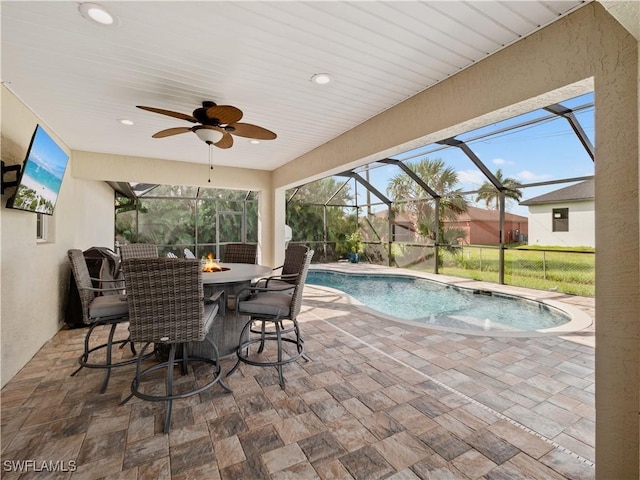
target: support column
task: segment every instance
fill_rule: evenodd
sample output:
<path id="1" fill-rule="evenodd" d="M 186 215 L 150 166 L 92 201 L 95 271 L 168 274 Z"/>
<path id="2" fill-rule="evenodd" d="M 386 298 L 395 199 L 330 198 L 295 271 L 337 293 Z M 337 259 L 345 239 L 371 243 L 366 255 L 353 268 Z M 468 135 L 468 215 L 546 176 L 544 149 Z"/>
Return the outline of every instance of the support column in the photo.
<path id="1" fill-rule="evenodd" d="M 284 190 L 264 189 L 260 191 L 258 227 L 259 243 L 259 263 L 265 265 L 274 266 L 281 265 L 284 258 L 284 238 L 285 234 L 284 230 L 285 220 L 285 199 Z"/>
<path id="2" fill-rule="evenodd" d="M 273 201 L 273 214 L 272 219 L 273 237 L 271 262 L 270 265 L 275 266 L 282 265 L 284 260 L 285 252 L 285 235 L 286 213 L 286 189 L 276 189 L 272 191 Z"/>
<path id="3" fill-rule="evenodd" d="M 597 9 L 597 30 L 593 34 L 593 58 L 595 74 L 595 158 L 596 302 L 596 478 L 609 479 L 636 479 L 640 477 L 640 221 L 639 118 L 640 114 L 639 95 L 640 76 L 638 43 L 602 10 Z"/>
<path id="4" fill-rule="evenodd" d="M 500 231 L 499 233 L 500 237 L 499 239 L 500 243 L 499 258 L 499 284 L 504 285 L 504 275 L 505 267 L 504 269 L 505 251 L 505 212 L 506 204 L 505 191 L 500 189 L 499 194 L 499 204 L 500 208 L 499 215 L 499 227 Z"/>

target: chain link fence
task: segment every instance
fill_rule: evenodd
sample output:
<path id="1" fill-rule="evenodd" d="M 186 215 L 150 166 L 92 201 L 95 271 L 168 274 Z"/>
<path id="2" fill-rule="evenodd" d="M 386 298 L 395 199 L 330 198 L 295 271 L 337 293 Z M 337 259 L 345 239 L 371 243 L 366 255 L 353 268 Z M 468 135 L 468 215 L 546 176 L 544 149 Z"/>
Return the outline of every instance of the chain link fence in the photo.
<path id="1" fill-rule="evenodd" d="M 516 248 L 504 250 L 504 284 L 591 297 L 595 296 L 595 251 L 568 251 Z M 448 246 L 439 248 L 439 273 L 459 277 L 499 283 L 499 247 L 489 246 Z M 417 244 L 396 242 L 392 244 L 392 266 L 433 273 L 435 270 L 436 254 L 434 245 Z M 339 242 L 293 242 L 304 244 L 315 250 L 314 263 L 335 262 L 342 257 L 340 253 L 344 249 Z M 365 242 L 361 262 L 383 265 L 389 265 L 388 247 L 386 243 Z"/>
<path id="2" fill-rule="evenodd" d="M 505 249 L 504 254 L 504 284 L 544 290 L 551 290 L 569 294 L 588 296 L 595 296 L 595 251 L 568 251 L 518 248 L 520 249 Z M 494 282 L 499 282 L 499 248 L 487 246 L 465 246 L 451 249 L 442 254 L 442 265 L 438 271 L 443 274 Z"/>

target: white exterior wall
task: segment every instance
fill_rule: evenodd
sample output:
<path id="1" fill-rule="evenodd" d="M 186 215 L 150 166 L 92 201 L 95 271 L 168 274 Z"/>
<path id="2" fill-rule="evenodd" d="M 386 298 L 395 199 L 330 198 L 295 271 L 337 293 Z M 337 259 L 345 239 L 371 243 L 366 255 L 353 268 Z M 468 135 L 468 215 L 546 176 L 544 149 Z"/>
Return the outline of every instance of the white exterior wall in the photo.
<path id="1" fill-rule="evenodd" d="M 528 224 L 528 244 L 539 246 L 554 246 L 575 247 L 582 246 L 595 247 L 595 214 L 593 201 L 578 202 L 538 205 L 529 205 Z M 569 208 L 569 232 L 553 232 L 553 224 L 552 211 L 557 208 Z"/>
<path id="2" fill-rule="evenodd" d="M 87 249 L 93 246 L 114 247 L 114 192 L 105 182 L 75 179 L 73 175 L 75 158 L 72 153 L 63 181 L 53 216 L 47 217 L 50 234 L 49 242 L 36 243 L 36 213 L 5 209 L 6 201 L 16 188 L 8 188 L 2 198 L 0 209 L 0 237 L 1 279 L 0 283 L 1 361 L 0 381 L 3 387 L 62 326 L 70 273 L 66 253 L 69 248 Z M 67 146 L 38 118 L 2 86 L 0 99 L 2 110 L 2 159 L 6 165 L 22 164 L 32 135 L 37 123 L 41 124 L 63 149 L 69 153 Z"/>

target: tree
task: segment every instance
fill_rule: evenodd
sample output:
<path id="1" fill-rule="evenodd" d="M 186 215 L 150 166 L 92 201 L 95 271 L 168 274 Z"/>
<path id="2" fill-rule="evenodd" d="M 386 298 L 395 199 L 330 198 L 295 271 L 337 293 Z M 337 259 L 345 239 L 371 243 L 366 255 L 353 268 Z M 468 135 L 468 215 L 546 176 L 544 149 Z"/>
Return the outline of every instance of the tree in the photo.
<path id="1" fill-rule="evenodd" d="M 451 167 L 446 167 L 442 159 L 430 159 L 426 157 L 414 164 L 406 165 L 435 192 L 440 196 L 438 212 L 439 223 L 436 231 L 436 201 L 429 198 L 429 193 L 404 172 L 392 178 L 387 188 L 387 193 L 395 202 L 395 211 L 407 213 L 417 233 L 441 245 L 437 259 L 437 265 L 442 266 L 444 261 L 442 247 L 455 255 L 459 252 L 453 246 L 446 247 L 457 243 L 457 239 L 464 236 L 464 231 L 444 226 L 446 220 L 455 221 L 459 215 L 467 210 L 468 206 L 466 199 L 460 194 L 460 189 L 456 188 L 458 177 L 456 171 Z M 434 256 L 434 252 L 429 248 L 425 248 L 422 258 L 419 258 L 412 263 L 419 263 Z"/>
<path id="2" fill-rule="evenodd" d="M 286 222 L 292 229 L 294 241 L 311 242 L 323 242 L 325 233 L 324 228 L 324 219 L 326 214 L 326 233 L 328 242 L 344 242 L 347 235 L 357 228 L 355 224 L 355 214 L 348 213 L 349 208 L 354 202 L 350 188 L 332 177 L 328 177 L 299 187 L 295 193 L 291 190 L 287 192 L 287 199 L 291 198 L 287 205 Z M 328 252 L 329 257 L 334 253 Z"/>
<path id="3" fill-rule="evenodd" d="M 487 208 L 498 210 L 500 194 L 498 189 L 489 181 L 485 181 L 480 188 L 476 197 L 476 202 L 483 201 Z M 504 178 L 501 169 L 498 169 L 495 174 L 496 179 L 506 188 L 505 193 L 505 198 L 519 201 L 522 197 L 522 192 L 518 189 L 519 183 L 516 179 L 510 177 Z"/>
<path id="4" fill-rule="evenodd" d="M 448 229 L 444 227 L 444 220 L 455 221 L 459 215 L 467 210 L 468 206 L 466 199 L 460 194 L 460 189 L 455 188 L 458 182 L 458 175 L 452 167 L 446 167 L 442 159 L 430 159 L 426 157 L 416 163 L 406 165 L 433 190 L 441 196 L 439 204 L 439 243 L 453 243 L 460 236 L 461 232 L 455 229 Z M 435 225 L 435 201 L 424 199 L 430 195 L 406 173 L 400 173 L 392 178 L 387 188 L 387 192 L 397 206 L 395 211 L 408 213 L 416 231 L 423 236 L 435 240 L 436 236 Z"/>
<path id="5" fill-rule="evenodd" d="M 201 188 L 193 187 L 160 185 L 133 201 L 122 198 L 116 199 L 116 236 L 119 241 L 130 242 L 147 242 L 159 245 L 161 253 L 165 250 L 180 253 L 184 247 L 192 248 L 196 246 L 198 257 L 215 250 L 218 240 L 222 243 L 232 241 L 243 241 L 243 229 L 246 225 L 246 241 L 257 242 L 257 202 L 252 193 L 248 199 L 246 191 Z"/>

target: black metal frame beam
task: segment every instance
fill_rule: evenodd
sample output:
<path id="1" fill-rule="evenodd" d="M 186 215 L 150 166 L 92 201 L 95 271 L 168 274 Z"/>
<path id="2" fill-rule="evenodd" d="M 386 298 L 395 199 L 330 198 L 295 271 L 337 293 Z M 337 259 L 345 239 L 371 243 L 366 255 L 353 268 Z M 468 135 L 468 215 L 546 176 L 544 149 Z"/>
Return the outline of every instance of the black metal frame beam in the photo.
<path id="1" fill-rule="evenodd" d="M 435 202 L 435 230 L 436 234 L 434 247 L 436 258 L 438 257 L 438 251 L 440 240 L 439 236 L 440 228 L 440 204 L 441 196 L 436 192 L 421 178 L 403 162 L 395 159 L 386 158 L 379 161 L 379 162 L 397 166 L 431 196 Z M 392 210 L 390 205 L 389 208 L 389 214 L 390 230 L 392 224 L 395 229 L 395 223 L 392 217 Z M 436 260 L 434 267 L 434 273 L 438 274 L 438 261 Z M 390 232 L 390 239 L 393 238 Z M 388 250 L 391 251 L 391 245 Z"/>
<path id="2" fill-rule="evenodd" d="M 452 137 L 435 143 L 460 148 L 467 156 L 498 190 L 502 192 L 507 189 L 494 175 L 486 166 L 475 154 L 468 146 L 466 143 L 455 138 Z"/>
<path id="3" fill-rule="evenodd" d="M 572 110 L 560 104 L 553 104 L 543 108 L 548 111 L 567 120 L 583 146 L 592 160 L 595 161 L 595 155 L 594 148 L 578 120 L 575 116 Z"/>
<path id="4" fill-rule="evenodd" d="M 467 156 L 495 187 L 499 193 L 499 236 L 500 240 L 499 261 L 499 284 L 504 284 L 504 255 L 505 237 L 504 233 L 505 227 L 505 202 L 506 204 L 505 192 L 510 190 L 501 183 L 469 147 L 466 143 L 452 137 L 436 143 L 460 148 Z"/>
<path id="5" fill-rule="evenodd" d="M 408 167 L 404 162 L 394 159 L 386 158 L 378 161 L 381 163 L 384 163 L 398 166 L 400 168 L 412 179 L 421 187 L 433 198 L 441 198 L 441 196 L 432 189 L 421 178 L 417 176 L 415 172 Z"/>
<path id="6" fill-rule="evenodd" d="M 365 179 L 357 173 L 353 171 L 347 171 L 340 173 L 336 175 L 339 176 L 349 177 L 354 179 L 375 195 L 381 200 L 390 208 L 392 203 L 390 199 L 389 199 L 372 185 Z"/>
<path id="7" fill-rule="evenodd" d="M 348 183 L 348 180 L 346 180 L 327 200 L 324 204 L 325 206 L 329 205 L 329 202 L 331 202 L 339 192 L 343 190 Z"/>
<path id="8" fill-rule="evenodd" d="M 364 186 L 367 190 L 377 196 L 384 203 L 385 203 L 388 209 L 388 222 L 389 238 L 387 247 L 388 253 L 388 264 L 391 265 L 392 259 L 393 228 L 393 218 L 392 201 L 389 199 L 377 189 L 369 182 L 357 173 L 351 170 L 336 175 L 352 178 L 357 182 Z M 358 211 L 357 198 L 356 199 L 356 219 L 358 215 Z"/>

